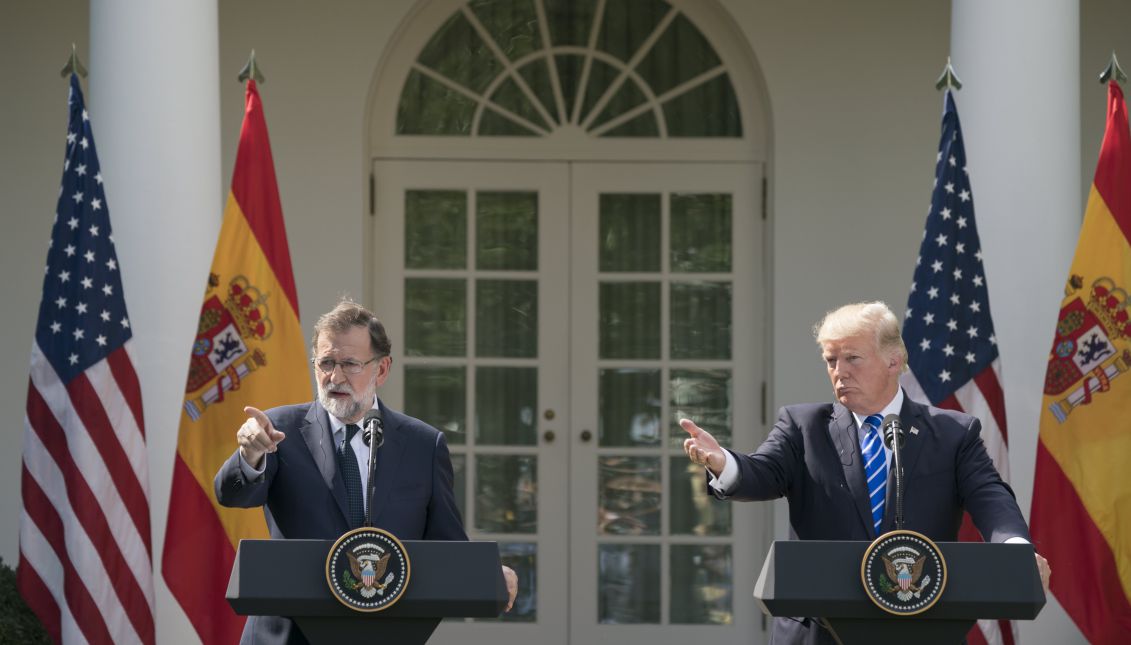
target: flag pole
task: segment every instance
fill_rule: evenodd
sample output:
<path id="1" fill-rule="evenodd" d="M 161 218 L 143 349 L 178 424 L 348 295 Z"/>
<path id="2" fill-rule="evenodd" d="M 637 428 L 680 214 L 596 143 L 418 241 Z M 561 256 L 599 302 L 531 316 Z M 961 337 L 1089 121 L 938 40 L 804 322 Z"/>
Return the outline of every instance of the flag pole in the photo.
<path id="1" fill-rule="evenodd" d="M 1118 61 L 1115 53 L 1113 49 L 1110 60 L 1107 66 L 1099 75 L 1099 83 L 1106 84 L 1113 79 L 1118 83 L 1123 84 L 1129 79 L 1121 68 Z"/>
<path id="2" fill-rule="evenodd" d="M 257 63 L 255 51 L 253 48 L 248 61 L 239 74 L 238 81 L 243 83 L 250 78 L 254 79 L 259 84 L 265 84 L 265 79 Z"/>
<path id="3" fill-rule="evenodd" d="M 951 63 L 950 57 L 948 56 L 945 68 L 936 83 L 936 89 L 940 91 L 945 89 L 959 91 L 962 87 L 962 83 L 957 76 Z"/>
<path id="4" fill-rule="evenodd" d="M 72 50 L 67 63 L 60 73 L 61 77 L 68 78 L 73 72 L 84 79 L 87 77 L 87 71 L 78 58 L 76 49 L 76 45 L 72 42 Z"/>

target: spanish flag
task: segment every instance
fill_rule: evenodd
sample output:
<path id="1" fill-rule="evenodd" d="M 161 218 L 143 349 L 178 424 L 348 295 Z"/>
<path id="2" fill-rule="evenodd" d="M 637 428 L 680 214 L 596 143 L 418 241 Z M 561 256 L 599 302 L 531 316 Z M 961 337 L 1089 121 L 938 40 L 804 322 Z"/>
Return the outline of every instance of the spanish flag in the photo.
<path id="1" fill-rule="evenodd" d="M 269 537 L 262 512 L 258 509 L 232 509 L 219 506 L 213 492 L 213 476 L 236 448 L 235 432 L 247 418 L 242 409 L 249 404 L 261 409 L 311 400 L 312 394 L 295 286 L 266 125 L 255 81 L 247 80 L 245 111 L 231 186 L 192 349 L 175 460 L 162 567 L 165 581 L 205 644 L 238 642 L 244 622 L 225 602 L 225 592 L 239 539 Z"/>
<path id="2" fill-rule="evenodd" d="M 1109 86 L 1106 129 L 1074 259 L 1065 288 L 1047 368 L 1036 461 L 1031 530 L 1037 550 L 1047 557 L 1052 567 L 1051 590 L 1087 638 L 1094 644 L 1131 643 L 1131 422 L 1131 327 L 1128 292 L 1131 287 L 1131 143 L 1126 106 L 1121 88 L 1113 81 Z"/>

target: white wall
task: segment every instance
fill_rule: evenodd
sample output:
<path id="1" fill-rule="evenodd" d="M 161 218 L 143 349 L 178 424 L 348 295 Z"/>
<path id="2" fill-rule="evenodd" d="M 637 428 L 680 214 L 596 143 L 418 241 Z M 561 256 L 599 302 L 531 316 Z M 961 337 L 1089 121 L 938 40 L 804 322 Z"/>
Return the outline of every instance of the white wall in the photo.
<path id="1" fill-rule="evenodd" d="M 828 386 L 807 328 L 828 308 L 847 301 L 880 298 L 900 311 L 904 305 L 930 195 L 942 100 L 932 86 L 949 50 L 950 3 L 813 0 L 721 0 L 747 38 L 765 76 L 773 125 L 771 196 L 773 243 L 773 404 L 828 399 Z M 234 79 L 253 47 L 268 79 L 262 89 L 305 328 L 343 293 L 365 298 L 361 271 L 368 193 L 364 132 L 367 93 L 386 42 L 412 6 L 412 0 L 308 2 L 301 0 L 220 2 L 221 127 L 224 189 L 230 180 L 243 106 L 243 87 Z M 15 1 L 0 5 L 0 266 L 4 277 L 0 358 L 8 367 L 0 376 L 0 408 L 7 416 L 0 437 L 7 449 L 0 453 L 0 557 L 10 563 L 18 557 L 19 471 L 27 362 L 41 287 L 37 270 L 43 263 L 61 168 L 66 88 L 58 74 L 73 39 L 87 53 L 88 7 L 83 0 Z M 1094 167 L 1103 125 L 1103 90 L 1093 79 L 1114 46 L 1131 62 L 1131 6 L 1120 0 L 1081 0 L 1081 86 L 1047 90 L 1076 92 L 1081 96 L 1082 172 L 1064 181 L 1082 181 L 1080 207 Z M 177 623 L 177 633 L 163 633 L 162 642 L 194 642 L 183 623 L 159 616 L 159 625 Z M 172 454 L 151 463 L 153 481 L 168 481 Z M 865 258 L 858 250 L 884 240 L 884 253 Z M 1013 472 L 1032 471 L 1033 463 L 1014 457 Z M 1031 68 L 1007 73 L 1030 74 L 1040 84 L 1039 60 Z M 154 515 L 154 524 L 164 524 L 164 513 Z M 90 105 L 97 125 L 99 106 Z M 138 82 L 139 101 L 147 88 Z"/>
<path id="2" fill-rule="evenodd" d="M 1124 0 L 1080 0 L 1081 9 L 1080 22 L 1081 33 L 1080 52 L 1081 159 L 1080 181 L 1081 189 L 1080 205 L 1078 217 L 1082 220 L 1083 211 L 1094 175 L 1106 119 L 1107 87 L 1098 83 L 1098 76 L 1106 66 L 1114 50 L 1125 72 L 1131 76 L 1131 29 L 1127 29 L 1131 21 L 1131 4 Z M 1131 89 L 1126 83 L 1123 88 L 1126 95 Z M 1040 61 L 1034 61 L 1034 67 L 1039 69 Z M 1045 88 L 1055 92 L 1058 88 Z"/>
<path id="3" fill-rule="evenodd" d="M 829 399 L 829 384 L 809 329 L 826 310 L 851 301 L 882 299 L 900 313 L 905 304 L 930 197 L 942 104 L 933 84 L 947 56 L 949 7 L 940 3 L 852 2 L 732 2 L 725 3 L 749 38 L 764 74 L 772 111 L 774 137 L 772 197 L 773 244 L 774 407 L 797 401 Z M 880 243 L 882 253 L 861 252 Z"/>
<path id="4" fill-rule="evenodd" d="M 230 179 L 243 111 L 243 86 L 235 80 L 253 48 L 268 82 L 260 86 L 273 152 L 299 298 L 300 317 L 308 332 L 317 316 L 331 308 L 343 294 L 365 301 L 367 295 L 363 290 L 362 253 L 372 252 L 364 236 L 367 213 L 369 164 L 365 156 L 366 101 L 378 62 L 388 40 L 413 4 L 410 0 L 336 0 L 332 3 L 314 3 L 301 0 L 260 0 L 220 3 L 220 45 L 223 176 Z M 368 303 L 380 314 L 380 303 Z"/>

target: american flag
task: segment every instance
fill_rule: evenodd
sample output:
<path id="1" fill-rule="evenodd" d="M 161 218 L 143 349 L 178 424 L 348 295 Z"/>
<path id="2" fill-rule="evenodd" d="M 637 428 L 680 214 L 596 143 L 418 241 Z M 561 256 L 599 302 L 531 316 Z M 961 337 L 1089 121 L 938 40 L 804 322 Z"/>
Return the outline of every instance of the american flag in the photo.
<path id="1" fill-rule="evenodd" d="M 47 257 L 38 322 L 31 356 L 24 439 L 18 585 L 21 594 L 57 643 L 151 643 L 155 641 L 147 465 L 140 385 L 130 355 L 131 331 L 92 129 L 77 76 L 70 76 L 69 115 L 62 180 Z"/>
<path id="2" fill-rule="evenodd" d="M 1004 397 L 1001 385 L 1000 360 L 991 314 L 981 246 L 975 222 L 974 208 L 959 117 L 951 91 L 947 91 L 931 202 L 907 306 L 902 335 L 908 350 L 910 371 L 901 377 L 905 389 L 911 398 L 942 408 L 964 411 L 981 419 L 983 443 L 1002 478 L 1008 481 L 1007 436 Z M 1016 626 L 1006 621 L 982 621 L 968 636 L 969 643 L 1016 643 Z M 959 538 L 978 541 L 980 537 L 966 516 Z"/>

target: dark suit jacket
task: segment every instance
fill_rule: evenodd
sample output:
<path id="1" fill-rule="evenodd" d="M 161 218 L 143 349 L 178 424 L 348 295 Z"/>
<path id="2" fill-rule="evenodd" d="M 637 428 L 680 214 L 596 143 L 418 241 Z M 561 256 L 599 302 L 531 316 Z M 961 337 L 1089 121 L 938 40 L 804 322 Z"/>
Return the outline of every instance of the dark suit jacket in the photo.
<path id="1" fill-rule="evenodd" d="M 328 413 L 316 402 L 274 408 L 265 412 L 276 429 L 288 436 L 275 453 L 266 455 L 265 473 L 255 481 L 246 479 L 240 467 L 238 449 L 223 465 L 214 479 L 215 492 L 220 505 L 245 508 L 263 506 L 272 539 L 335 539 L 348 530 L 345 484 L 337 469 Z M 378 400 L 384 421 L 384 445 L 378 449 L 374 501 L 374 524 L 403 540 L 467 540 L 453 492 L 453 469 L 443 433 L 423 422 L 390 409 Z M 289 619 L 277 617 L 249 617 L 240 643 L 270 644 L 303 643 L 307 642 Z"/>
<path id="2" fill-rule="evenodd" d="M 791 526 L 799 540 L 873 540 L 875 536 L 853 413 L 839 403 L 830 404 L 803 404 L 784 407 L 766 441 L 752 455 L 733 454 L 740 470 L 737 486 L 726 496 L 713 491 L 720 499 L 753 500 L 788 498 Z M 902 452 L 905 477 L 904 528 L 917 531 L 936 541 L 956 541 L 964 510 L 968 512 L 987 542 L 1002 542 L 1011 537 L 1029 538 L 1028 529 L 1010 487 L 998 475 L 980 437 L 981 425 L 976 417 L 922 405 L 905 396 L 900 415 L 906 439 Z M 830 634 L 807 619 L 780 619 L 775 620 L 772 643 L 834 643 Z M 889 467 L 888 497 L 881 533 L 894 530 L 894 481 Z"/>

